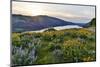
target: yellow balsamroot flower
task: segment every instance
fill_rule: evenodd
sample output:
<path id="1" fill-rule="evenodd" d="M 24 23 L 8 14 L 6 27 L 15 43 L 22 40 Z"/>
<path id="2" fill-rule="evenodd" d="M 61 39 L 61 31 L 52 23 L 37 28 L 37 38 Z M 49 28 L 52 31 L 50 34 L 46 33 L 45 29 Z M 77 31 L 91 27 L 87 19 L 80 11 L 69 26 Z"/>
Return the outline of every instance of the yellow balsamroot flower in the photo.
<path id="1" fill-rule="evenodd" d="M 64 42 L 64 45 L 68 46 L 73 45 L 80 45 L 82 43 L 80 42 L 76 39 L 77 40 L 74 39 L 72 40 L 68 40 Z"/>
<path id="2" fill-rule="evenodd" d="M 90 57 L 84 57 L 83 60 L 84 62 L 93 61 L 94 59 L 93 58 L 89 56 Z"/>

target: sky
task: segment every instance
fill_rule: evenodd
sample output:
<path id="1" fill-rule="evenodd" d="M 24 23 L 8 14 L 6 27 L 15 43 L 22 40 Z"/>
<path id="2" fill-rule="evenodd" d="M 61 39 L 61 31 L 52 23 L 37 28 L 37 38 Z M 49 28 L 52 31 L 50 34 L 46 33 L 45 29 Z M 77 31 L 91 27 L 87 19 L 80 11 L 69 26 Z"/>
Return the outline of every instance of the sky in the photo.
<path id="1" fill-rule="evenodd" d="M 19 2 L 13 1 L 12 4 L 12 14 L 18 14 L 30 16 L 45 15 L 46 15 L 59 18 L 65 20 L 65 21 L 69 21 L 77 23 L 86 23 L 90 21 L 91 21 L 91 19 L 95 17 L 95 7 L 93 6 L 87 6 L 73 5 L 69 5 L 65 4 L 67 5 L 61 4 L 52 4 L 42 3 L 28 2 Z"/>

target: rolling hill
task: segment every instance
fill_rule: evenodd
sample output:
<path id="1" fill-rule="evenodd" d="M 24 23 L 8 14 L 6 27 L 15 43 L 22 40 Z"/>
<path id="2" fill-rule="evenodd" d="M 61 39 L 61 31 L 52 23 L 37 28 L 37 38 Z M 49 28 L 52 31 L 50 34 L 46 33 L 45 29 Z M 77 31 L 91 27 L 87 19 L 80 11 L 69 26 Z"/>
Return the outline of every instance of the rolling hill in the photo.
<path id="1" fill-rule="evenodd" d="M 96 18 L 94 18 L 90 21 L 89 25 L 90 23 L 90 26 L 96 26 Z"/>
<path id="2" fill-rule="evenodd" d="M 93 18 L 91 21 L 84 25 L 84 27 L 96 27 L 96 18 Z"/>
<path id="3" fill-rule="evenodd" d="M 68 22 L 70 21 L 65 21 L 61 19 L 57 18 L 44 15 L 33 16 L 29 16 L 19 15 L 13 14 L 12 17 L 12 31 L 15 32 L 29 31 L 33 31 L 40 30 L 46 28 L 55 27 L 59 26 L 72 25 L 77 25 L 82 26 L 82 24 L 78 23 Z"/>

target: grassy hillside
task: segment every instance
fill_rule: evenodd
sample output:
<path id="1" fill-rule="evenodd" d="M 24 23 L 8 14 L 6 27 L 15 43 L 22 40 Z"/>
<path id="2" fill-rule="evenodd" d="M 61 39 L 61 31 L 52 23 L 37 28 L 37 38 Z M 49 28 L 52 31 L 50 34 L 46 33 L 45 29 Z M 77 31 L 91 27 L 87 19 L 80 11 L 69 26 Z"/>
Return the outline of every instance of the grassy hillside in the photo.
<path id="1" fill-rule="evenodd" d="M 95 32 L 91 31 L 86 28 L 81 28 L 83 29 L 70 29 L 58 31 L 47 31 L 40 33 L 30 33 L 32 32 L 26 33 L 13 33 L 12 36 L 12 60 L 13 64 L 18 65 L 35 64 L 46 64 L 55 63 L 76 62 L 80 62 L 95 61 L 96 59 L 96 54 L 95 49 L 96 51 L 95 47 L 96 49 L 95 40 Z"/>
<path id="2" fill-rule="evenodd" d="M 96 18 L 93 18 L 90 22 L 90 26 L 91 26 L 95 27 L 96 25 Z"/>

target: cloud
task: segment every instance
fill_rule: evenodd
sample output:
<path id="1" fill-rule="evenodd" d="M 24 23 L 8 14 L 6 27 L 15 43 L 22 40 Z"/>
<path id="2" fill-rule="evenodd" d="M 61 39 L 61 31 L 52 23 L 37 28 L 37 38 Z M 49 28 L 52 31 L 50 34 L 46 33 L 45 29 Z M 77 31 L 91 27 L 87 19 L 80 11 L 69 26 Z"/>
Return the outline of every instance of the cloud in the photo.
<path id="1" fill-rule="evenodd" d="M 64 19 L 62 18 L 66 19 L 64 18 L 71 19 L 76 19 L 85 20 L 89 20 L 95 17 L 95 7 L 93 6 L 85 6 L 71 5 L 67 5 L 53 4 L 39 3 L 35 3 L 31 2 L 33 3 L 23 2 L 14 2 L 13 0 L 12 5 L 12 13 L 15 14 L 32 15 L 31 16 L 38 15 L 42 14 L 40 15 L 47 15 L 56 17 Z"/>

